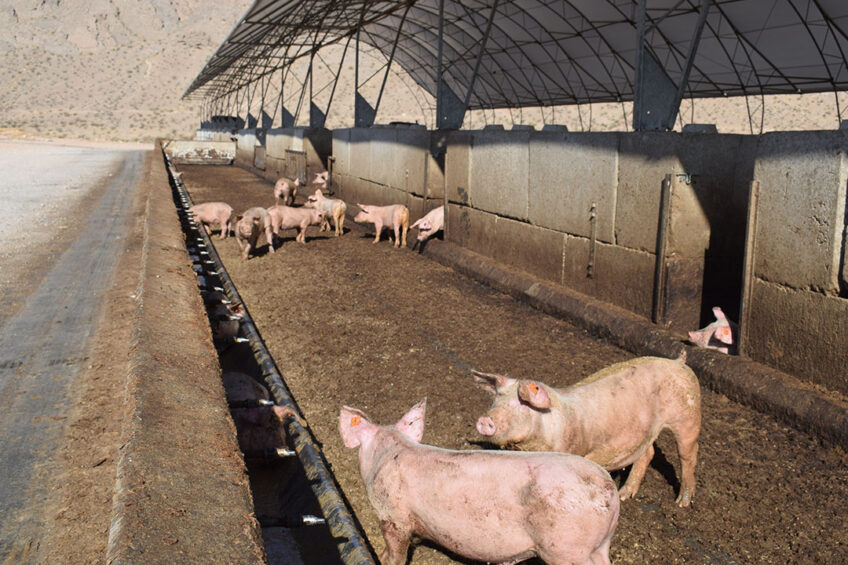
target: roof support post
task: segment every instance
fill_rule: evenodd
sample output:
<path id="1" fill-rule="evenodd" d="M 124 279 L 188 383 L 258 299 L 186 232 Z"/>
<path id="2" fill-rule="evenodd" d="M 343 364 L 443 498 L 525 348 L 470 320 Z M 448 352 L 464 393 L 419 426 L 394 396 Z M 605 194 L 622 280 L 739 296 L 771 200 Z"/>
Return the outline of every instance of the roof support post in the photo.
<path id="1" fill-rule="evenodd" d="M 436 129 L 458 129 L 461 125 L 461 117 L 464 113 L 463 103 L 444 81 L 444 16 L 445 0 L 439 0 L 438 48 L 436 78 Z M 457 125 L 458 116 L 460 121 Z"/>
<path id="2" fill-rule="evenodd" d="M 341 72 L 343 67 L 344 62 L 351 38 L 349 36 L 346 44 L 340 61 L 339 66 L 334 79 L 333 87 L 332 87 L 326 109 L 324 113 L 325 120 L 329 113 L 336 89 Z M 324 122 L 322 122 L 320 127 L 324 127 Z"/>
<path id="3" fill-rule="evenodd" d="M 459 128 L 464 120 L 464 115 L 467 110 L 482 60 L 486 47 L 495 15 L 500 0 L 494 0 L 480 45 L 472 75 L 465 96 L 462 109 L 462 116 L 457 127 Z"/>
<path id="4" fill-rule="evenodd" d="M 357 27 L 356 38 L 355 75 L 355 93 L 354 116 L 354 127 L 369 127 L 373 125 L 376 117 L 376 111 L 359 92 L 359 63 L 360 41 L 360 31 Z"/>
<path id="5" fill-rule="evenodd" d="M 688 81 L 701 38 L 702 34 L 710 8 L 711 0 L 701 0 L 699 12 L 699 18 L 695 32 L 692 37 L 683 72 L 679 82 L 676 97 L 672 107 L 666 117 L 665 128 L 669 130 L 673 128 Z"/>
<path id="6" fill-rule="evenodd" d="M 699 19 L 693 34 L 685 64 L 677 85 L 670 77 L 649 48 L 646 41 L 647 18 L 646 7 L 647 0 L 638 0 L 637 13 L 637 21 L 638 41 L 633 116 L 633 129 L 639 131 L 665 131 L 673 129 L 681 101 L 686 88 L 709 10 L 710 0 L 700 0 Z"/>
<path id="7" fill-rule="evenodd" d="M 315 51 L 315 47 L 313 42 L 313 49 L 310 55 L 309 70 L 309 91 L 310 107 L 309 124 L 311 128 L 321 128 L 324 126 L 326 115 L 315 103 L 313 98 L 314 94 L 313 85 L 313 70 Z"/>
<path id="8" fill-rule="evenodd" d="M 407 15 L 413 3 L 408 3 L 405 10 L 398 27 L 397 31 L 387 63 L 385 72 L 374 109 L 376 113 L 379 109 L 380 104 L 384 90 L 390 71 L 396 50 Z"/>

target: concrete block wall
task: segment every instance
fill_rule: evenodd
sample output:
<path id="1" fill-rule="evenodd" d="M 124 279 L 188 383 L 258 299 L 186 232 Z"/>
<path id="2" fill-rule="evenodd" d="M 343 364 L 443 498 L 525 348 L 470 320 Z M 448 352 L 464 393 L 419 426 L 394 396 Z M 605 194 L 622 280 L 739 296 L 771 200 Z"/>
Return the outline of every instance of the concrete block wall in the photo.
<path id="1" fill-rule="evenodd" d="M 293 168 L 288 171 L 286 150 L 304 151 L 306 155 L 308 172 L 318 172 L 326 169 L 327 161 L 332 149 L 332 135 L 329 130 L 321 128 L 312 128 L 299 127 L 295 128 L 276 128 L 261 132 L 264 142 L 264 177 L 270 180 L 275 180 L 282 176 L 293 178 L 298 172 Z M 256 130 L 240 130 L 239 135 L 239 145 L 237 161 L 242 164 L 253 167 L 255 163 L 255 149 L 260 140 Z"/>
<path id="2" fill-rule="evenodd" d="M 794 374 L 805 376 L 821 385 L 848 394 L 848 381 L 844 369 L 848 364 L 848 278 L 846 274 L 846 201 L 848 197 L 848 131 L 824 131 L 820 132 L 785 132 L 765 134 L 760 140 L 753 175 L 760 182 L 754 262 L 754 278 L 751 315 L 748 327 L 750 355 L 756 359 Z"/>
<path id="3" fill-rule="evenodd" d="M 585 133 L 483 130 L 455 132 L 449 139 L 445 167 L 446 189 L 451 202 L 496 216 L 499 227 L 535 247 L 533 252 L 521 253 L 515 266 L 646 316 L 651 316 L 662 181 L 666 174 L 672 175 L 671 225 L 668 245 L 666 321 L 677 331 L 698 327 L 713 305 L 720 305 L 731 311 L 738 309 L 738 288 L 743 256 L 732 247 L 744 234 L 749 166 L 737 162 L 745 143 L 743 136 L 693 135 L 641 133 Z M 705 302 L 702 290 L 705 257 L 711 253 L 722 258 L 731 276 L 716 277 L 720 281 L 733 279 L 733 289 L 709 289 L 716 297 Z M 496 238 L 479 238 L 452 232 L 448 235 L 478 243 L 473 250 L 494 258 L 504 253 L 503 242 Z M 469 230 L 481 222 L 479 216 L 453 211 Z M 713 233 L 714 220 L 724 213 L 725 235 Z M 730 202 L 737 209 L 721 211 L 719 205 Z M 550 230 L 565 237 L 551 238 Z"/>
<path id="4" fill-rule="evenodd" d="M 238 131 L 236 158 L 237 162 L 248 165 L 252 167 L 254 164 L 255 148 L 258 143 L 257 133 L 255 129 L 243 129 Z"/>
<path id="5" fill-rule="evenodd" d="M 337 192 L 348 202 L 378 205 L 401 204 L 408 206 L 412 222 L 440 203 L 444 196 L 444 175 L 439 165 L 430 153 L 431 133 L 422 127 L 408 126 L 377 126 L 370 128 L 356 128 L 333 130 L 332 153 L 335 160 L 333 171 L 333 183 Z"/>
<path id="6" fill-rule="evenodd" d="M 711 321 L 711 307 L 720 305 L 733 320 L 739 317 L 750 181 L 757 178 L 761 186 L 749 341 L 751 357 L 832 389 L 848 393 L 843 367 L 848 363 L 848 255 L 846 240 L 846 186 L 848 182 L 848 137 L 845 132 L 793 132 L 752 136 L 705 133 L 571 133 L 564 131 L 497 130 L 451 132 L 446 139 L 444 162 L 435 161 L 428 150 L 437 133 L 418 129 L 374 128 L 333 131 L 334 181 L 341 196 L 350 202 L 379 204 L 402 203 L 410 207 L 412 221 L 443 200 L 442 186 L 449 200 L 447 239 L 498 261 L 649 317 L 652 310 L 663 178 L 672 178 L 665 273 L 664 325 L 681 335 Z"/>

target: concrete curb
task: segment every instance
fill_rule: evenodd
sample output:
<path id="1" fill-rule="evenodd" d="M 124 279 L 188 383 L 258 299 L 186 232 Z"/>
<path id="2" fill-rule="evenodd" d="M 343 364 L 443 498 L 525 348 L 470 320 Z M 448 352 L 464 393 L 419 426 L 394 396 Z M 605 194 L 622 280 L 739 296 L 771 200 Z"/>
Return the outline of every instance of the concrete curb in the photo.
<path id="1" fill-rule="evenodd" d="M 254 517 L 250 489 L 220 379 L 220 369 L 173 201 L 160 149 L 149 152 L 145 164 L 144 185 L 139 187 L 146 201 L 142 266 L 138 289 L 126 392 L 126 404 L 106 559 L 108 564 L 162 563 L 263 563 L 265 555 L 258 524 Z"/>
<path id="2" fill-rule="evenodd" d="M 848 450 L 848 403 L 830 397 L 792 376 L 751 360 L 685 344 L 680 336 L 656 326 L 644 318 L 618 307 L 507 267 L 450 242 L 430 240 L 422 253 L 466 275 L 525 302 L 547 313 L 564 319 L 635 354 L 677 358 L 684 349 L 687 353 L 687 363 L 697 374 L 702 384 L 736 401 L 773 416 L 789 424 Z"/>

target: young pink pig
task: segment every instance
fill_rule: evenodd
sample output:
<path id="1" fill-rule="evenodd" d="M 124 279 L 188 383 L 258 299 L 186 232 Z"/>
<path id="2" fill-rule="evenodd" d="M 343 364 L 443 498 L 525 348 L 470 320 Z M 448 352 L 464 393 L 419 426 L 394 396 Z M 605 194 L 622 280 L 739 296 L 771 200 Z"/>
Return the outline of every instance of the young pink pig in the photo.
<path id="1" fill-rule="evenodd" d="M 406 246 L 406 236 L 409 225 L 409 211 L 406 206 L 402 205 L 376 206 L 357 204 L 361 210 L 354 218 L 356 223 L 367 222 L 374 223 L 376 232 L 373 243 L 379 242 L 383 228 L 391 226 L 394 232 L 394 247 L 401 245 Z"/>
<path id="2" fill-rule="evenodd" d="M 347 407 L 341 408 L 339 428 L 346 448 L 359 448 L 359 468 L 371 503 L 379 518 L 386 547 L 380 559 L 383 564 L 400 565 L 406 562 L 408 545 L 413 537 L 428 539 L 465 558 L 490 563 L 516 563 L 536 555 L 550 565 L 581 564 L 608 564 L 610 543 L 618 520 L 619 506 L 615 486 L 607 472 L 585 458 L 559 453 L 527 453 L 476 450 L 456 451 L 420 444 L 424 428 L 426 399 L 416 405 L 393 426 L 379 426 L 371 423 L 362 411 Z"/>
<path id="3" fill-rule="evenodd" d="M 242 251 L 242 259 L 247 260 L 250 251 L 255 250 L 260 232 L 264 231 L 270 252 L 274 252 L 270 217 L 267 210 L 261 207 L 253 207 L 236 217 L 236 226 L 235 233 L 236 241 Z"/>
<path id="4" fill-rule="evenodd" d="M 322 221 L 324 214 L 323 210 L 318 210 L 301 207 L 297 208 L 277 205 L 268 208 L 268 213 L 270 218 L 271 230 L 274 235 L 279 235 L 280 230 L 291 229 L 298 229 L 299 231 L 295 241 L 305 244 L 306 230 L 309 225 L 319 225 Z"/>
<path id="5" fill-rule="evenodd" d="M 432 210 L 413 224 L 410 229 L 417 227 L 420 229 L 417 238 L 418 242 L 426 240 L 444 227 L 444 204 Z"/>
<path id="6" fill-rule="evenodd" d="M 712 309 L 716 320 L 707 326 L 699 330 L 688 332 L 690 342 L 701 347 L 718 350 L 723 353 L 736 354 L 736 348 L 734 342 L 734 337 L 737 333 L 737 325 L 729 320 L 725 315 L 720 307 L 715 307 Z"/>
<path id="7" fill-rule="evenodd" d="M 328 218 L 332 216 L 335 229 L 335 236 L 338 237 L 343 234 L 343 226 L 347 207 L 345 202 L 341 199 L 329 198 L 324 196 L 322 191 L 319 187 L 313 195 L 309 196 L 304 206 L 307 207 L 322 210 L 325 215 L 321 227 L 321 231 L 325 231 L 325 227 L 329 230 L 329 223 Z"/>
<path id="8" fill-rule="evenodd" d="M 618 492 L 622 501 L 635 496 L 654 453 L 653 443 L 663 429 L 669 428 L 675 436 L 682 467 L 680 492 L 676 502 L 681 508 L 689 505 L 695 493 L 695 475 L 701 419 L 700 388 L 696 375 L 682 361 L 651 357 L 641 357 L 613 365 L 599 371 L 570 387 L 557 389 L 535 380 L 518 380 L 499 375 L 472 371 L 477 382 L 494 395 L 494 401 L 487 415 L 477 419 L 476 430 L 495 444 L 523 450 L 558 451 L 584 456 L 611 471 L 633 465 L 627 480 Z"/>
<path id="9" fill-rule="evenodd" d="M 288 206 L 293 203 L 300 185 L 299 179 L 292 180 L 282 177 L 276 181 L 273 191 L 275 199 L 275 205 L 284 205 Z"/>
<path id="10" fill-rule="evenodd" d="M 224 239 L 228 237 L 231 226 L 231 220 L 233 213 L 233 208 L 224 202 L 207 202 L 190 206 L 189 211 L 194 215 L 194 219 L 209 227 L 215 226 L 220 229 L 220 239 Z"/>

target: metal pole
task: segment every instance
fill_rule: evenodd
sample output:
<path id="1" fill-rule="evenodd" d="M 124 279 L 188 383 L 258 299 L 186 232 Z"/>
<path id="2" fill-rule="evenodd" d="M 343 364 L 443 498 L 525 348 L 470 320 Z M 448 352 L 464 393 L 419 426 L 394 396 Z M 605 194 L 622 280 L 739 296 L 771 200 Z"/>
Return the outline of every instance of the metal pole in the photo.
<path id="1" fill-rule="evenodd" d="M 756 236 L 759 192 L 759 181 L 753 179 L 750 184 L 748 213 L 746 230 L 744 263 L 743 268 L 739 326 L 737 350 L 739 355 L 749 356 L 749 328 L 752 290 L 755 273 Z"/>
<path id="2" fill-rule="evenodd" d="M 667 278 L 666 259 L 669 230 L 670 208 L 672 174 L 667 174 L 662 183 L 657 242 L 652 313 L 652 321 L 657 324 L 663 323 L 665 316 L 665 299 Z"/>
<path id="3" fill-rule="evenodd" d="M 443 37 L 444 29 L 444 10 L 445 0 L 439 0 L 438 44 L 437 66 L 436 73 L 436 129 L 440 129 L 444 120 L 442 116 L 444 102 L 441 90 L 442 90 L 443 57 L 444 45 Z"/>

